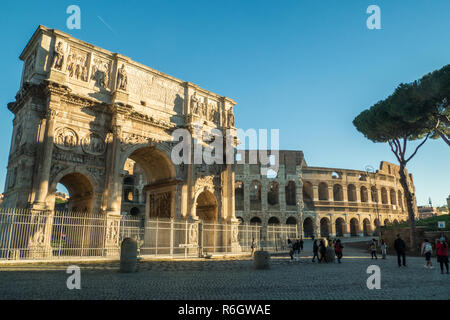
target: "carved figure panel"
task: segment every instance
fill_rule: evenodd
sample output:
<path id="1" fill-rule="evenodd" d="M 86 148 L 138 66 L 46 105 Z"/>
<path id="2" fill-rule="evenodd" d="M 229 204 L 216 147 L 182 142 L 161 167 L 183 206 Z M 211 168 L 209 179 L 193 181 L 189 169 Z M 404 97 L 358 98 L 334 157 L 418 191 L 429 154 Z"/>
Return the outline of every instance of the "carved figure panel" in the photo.
<path id="1" fill-rule="evenodd" d="M 150 218 L 156 218 L 154 217 L 163 218 L 170 218 L 171 216 L 171 201 L 172 193 L 170 192 L 166 192 L 162 193 L 154 193 L 150 194 L 149 200 L 150 212 Z"/>
<path id="2" fill-rule="evenodd" d="M 75 131 L 72 129 L 65 127 L 56 130 L 55 135 L 55 143 L 57 147 L 64 150 L 68 150 L 72 149 L 78 145 L 78 137 Z"/>
<path id="3" fill-rule="evenodd" d="M 65 52 L 63 47 L 63 43 L 60 41 L 58 41 L 53 54 L 52 64 L 52 68 L 62 71 L 63 64 L 64 62 Z"/>
<path id="4" fill-rule="evenodd" d="M 91 70 L 91 80 L 94 80 L 97 87 L 108 89 L 110 88 L 110 79 L 111 65 L 111 61 L 106 60 L 98 57 L 93 58 L 93 62 Z"/>
<path id="5" fill-rule="evenodd" d="M 70 77 L 74 78 L 78 80 L 87 81 L 88 79 L 88 54 L 82 51 L 75 48 L 71 48 L 67 61 L 67 66 L 66 70 L 68 71 Z"/>
<path id="6" fill-rule="evenodd" d="M 90 133 L 83 138 L 82 143 L 82 148 L 84 152 L 89 154 L 96 155 L 100 155 L 104 153 L 106 148 L 106 145 L 103 138 L 99 135 L 95 133 Z"/>
<path id="7" fill-rule="evenodd" d="M 127 72 L 123 63 L 121 67 L 118 71 L 117 80 L 117 89 L 123 90 L 125 91 L 127 90 L 128 80 Z"/>

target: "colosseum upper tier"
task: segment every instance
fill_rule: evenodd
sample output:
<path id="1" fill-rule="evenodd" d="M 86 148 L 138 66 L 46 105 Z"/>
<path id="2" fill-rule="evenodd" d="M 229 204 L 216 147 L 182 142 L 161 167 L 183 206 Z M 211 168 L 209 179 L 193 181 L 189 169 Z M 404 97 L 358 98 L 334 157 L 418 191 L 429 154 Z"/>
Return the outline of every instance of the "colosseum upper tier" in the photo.
<path id="1" fill-rule="evenodd" d="M 257 223 L 265 227 L 271 224 L 297 224 L 304 237 L 319 236 L 343 237 L 372 235 L 377 233 L 377 226 L 408 220 L 406 201 L 399 179 L 399 166 L 388 162 L 382 161 L 378 170 L 366 171 L 308 166 L 306 162 L 302 151 L 279 151 L 279 169 L 275 177 L 269 177 L 260 170 L 265 167 L 259 164 L 235 164 L 235 207 L 236 217 L 245 223 Z M 413 194 L 415 193 L 412 175 L 408 173 L 408 182 Z M 237 151 L 247 158 L 250 151 Z M 414 208 L 417 215 L 416 201 L 414 197 Z"/>

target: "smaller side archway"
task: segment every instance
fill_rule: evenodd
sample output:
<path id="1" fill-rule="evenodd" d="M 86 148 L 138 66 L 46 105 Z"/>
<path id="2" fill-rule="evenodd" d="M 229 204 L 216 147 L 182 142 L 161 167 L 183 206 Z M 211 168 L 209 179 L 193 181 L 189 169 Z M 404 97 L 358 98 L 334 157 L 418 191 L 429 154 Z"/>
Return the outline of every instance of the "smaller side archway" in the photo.
<path id="1" fill-rule="evenodd" d="M 200 220 L 212 222 L 210 221 L 217 221 L 218 217 L 218 206 L 216 198 L 210 191 L 206 190 L 198 195 L 196 203 L 196 214 Z"/>
<path id="2" fill-rule="evenodd" d="M 308 217 L 304 219 L 303 226 L 303 232 L 305 237 L 310 237 L 314 236 L 314 232 L 313 221 L 311 217 Z"/>

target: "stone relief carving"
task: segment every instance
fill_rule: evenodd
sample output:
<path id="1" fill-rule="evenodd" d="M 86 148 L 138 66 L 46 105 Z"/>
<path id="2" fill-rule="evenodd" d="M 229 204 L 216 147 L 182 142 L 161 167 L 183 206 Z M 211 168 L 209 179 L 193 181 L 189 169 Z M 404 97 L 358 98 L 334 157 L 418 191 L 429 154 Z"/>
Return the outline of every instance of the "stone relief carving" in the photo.
<path id="1" fill-rule="evenodd" d="M 111 243 L 112 241 L 113 243 L 117 242 L 118 238 L 119 230 L 119 222 L 117 221 L 110 221 L 108 222 L 107 233 L 107 241 Z"/>
<path id="2" fill-rule="evenodd" d="M 55 143 L 57 147 L 62 149 L 64 150 L 68 150 L 72 149 L 78 145 L 78 137 L 76 133 L 73 129 L 67 127 L 64 127 L 57 129 L 55 135 Z"/>
<path id="3" fill-rule="evenodd" d="M 78 154 L 59 151 L 54 150 L 52 157 L 55 160 L 63 161 L 67 162 L 71 162 L 76 163 L 83 164 L 84 162 L 83 156 Z"/>
<path id="4" fill-rule="evenodd" d="M 153 140 L 151 137 L 144 136 L 136 134 L 130 133 L 125 133 L 124 132 L 122 141 L 127 144 L 146 144 Z"/>
<path id="5" fill-rule="evenodd" d="M 197 96 L 195 91 L 194 93 L 191 97 L 190 103 L 191 105 L 191 112 L 197 115 L 199 114 L 199 100 Z"/>
<path id="6" fill-rule="evenodd" d="M 38 231 L 35 232 L 35 233 L 30 240 L 29 246 L 30 245 L 41 245 L 43 244 L 45 240 L 45 237 L 42 226 Z"/>
<path id="7" fill-rule="evenodd" d="M 59 41 L 54 51 L 52 64 L 52 68 L 62 71 L 62 67 L 64 62 L 64 50 L 63 45 L 61 41 Z"/>
<path id="8" fill-rule="evenodd" d="M 150 209 L 150 217 L 169 218 L 171 217 L 171 192 L 164 192 L 162 193 L 154 193 L 150 194 L 149 201 L 151 202 L 149 203 Z"/>
<path id="9" fill-rule="evenodd" d="M 194 223 L 189 225 L 189 231 L 188 229 L 189 235 L 189 244 L 197 244 L 198 242 L 198 224 L 196 223 Z"/>
<path id="10" fill-rule="evenodd" d="M 66 169 L 68 167 L 57 163 L 52 163 L 51 169 L 50 172 L 50 176 L 54 178 L 60 172 Z"/>
<path id="11" fill-rule="evenodd" d="M 182 109 L 184 93 L 184 87 L 178 83 L 148 72 L 134 67 L 127 67 L 128 77 L 128 93 L 139 96 L 144 100 L 153 100 L 162 103 L 166 107 L 180 110 Z"/>
<path id="12" fill-rule="evenodd" d="M 230 108 L 228 112 L 228 126 L 230 127 L 234 127 L 235 125 L 235 119 L 232 108 Z"/>
<path id="13" fill-rule="evenodd" d="M 105 172 L 105 170 L 100 168 L 92 167 L 88 166 L 90 167 L 86 167 L 86 170 L 90 172 L 92 175 L 98 179 L 104 176 Z"/>
<path id="14" fill-rule="evenodd" d="M 238 232 L 239 234 L 238 226 L 236 225 L 232 225 L 231 229 L 232 237 L 232 242 L 238 242 Z"/>
<path id="15" fill-rule="evenodd" d="M 88 79 L 87 57 L 87 53 L 81 51 L 74 48 L 73 47 L 70 51 L 67 62 L 67 68 L 66 68 L 69 73 L 69 77 L 75 78 L 78 80 L 87 81 Z"/>
<path id="16" fill-rule="evenodd" d="M 36 49 L 27 59 L 25 63 L 23 75 L 24 80 L 25 79 L 27 79 L 34 69 L 35 63 Z"/>
<path id="17" fill-rule="evenodd" d="M 84 152 L 89 154 L 96 155 L 100 155 L 104 153 L 106 148 L 106 145 L 104 141 L 101 136 L 95 133 L 90 133 L 83 138 L 81 145 Z"/>
<path id="18" fill-rule="evenodd" d="M 127 89 L 128 80 L 127 73 L 125 69 L 125 65 L 123 63 L 121 67 L 118 71 L 117 83 L 117 87 L 118 89 L 126 91 Z"/>
<path id="19" fill-rule="evenodd" d="M 195 188 L 196 191 L 206 188 L 214 188 L 214 176 L 212 175 L 208 175 L 210 176 L 204 176 L 196 179 Z"/>
<path id="20" fill-rule="evenodd" d="M 218 123 L 219 121 L 219 116 L 218 107 L 217 103 L 209 103 L 209 116 L 208 120 L 214 123 Z"/>
<path id="21" fill-rule="evenodd" d="M 16 151 L 20 146 L 22 141 L 22 125 L 19 124 L 17 128 L 17 132 L 15 138 L 15 147 Z"/>
<path id="22" fill-rule="evenodd" d="M 16 181 L 17 171 L 17 167 L 15 167 L 12 171 L 11 175 L 9 177 L 8 184 L 8 188 L 10 188 L 14 187 Z"/>
<path id="23" fill-rule="evenodd" d="M 106 61 L 97 57 L 93 59 L 93 64 L 91 72 L 91 80 L 94 80 L 96 86 L 101 87 L 106 89 L 109 88 L 110 77 L 111 63 L 110 61 Z"/>

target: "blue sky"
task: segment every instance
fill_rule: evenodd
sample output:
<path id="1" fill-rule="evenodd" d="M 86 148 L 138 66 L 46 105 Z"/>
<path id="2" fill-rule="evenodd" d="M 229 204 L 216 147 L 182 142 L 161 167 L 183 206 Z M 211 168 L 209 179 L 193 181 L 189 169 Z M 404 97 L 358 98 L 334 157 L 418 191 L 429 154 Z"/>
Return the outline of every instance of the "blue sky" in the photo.
<path id="1" fill-rule="evenodd" d="M 352 125 L 352 120 L 364 109 L 389 95 L 399 83 L 412 81 L 431 71 L 450 63 L 450 0 L 369 1 L 357 0 L 335 1 L 262 1 L 217 1 L 40 1 L 4 2 L 0 14 L 1 39 L 0 62 L 1 67 L 0 88 L 0 132 L 2 139 L 0 150 L 0 183 L 4 185 L 12 128 L 13 115 L 7 109 L 7 103 L 13 100 L 19 87 L 22 64 L 18 56 L 39 24 L 59 29 L 81 39 L 114 52 L 118 52 L 151 67 L 233 99 L 238 103 L 236 110 L 236 126 L 244 129 L 253 128 L 280 129 L 280 149 L 304 150 L 306 161 L 310 165 L 364 170 L 365 165 L 378 166 L 381 160 L 397 162 L 386 144 L 376 144 L 364 138 Z M 437 140 L 427 142 L 407 167 L 414 176 L 419 205 L 427 203 L 430 196 L 434 205 L 443 205 L 450 192 L 450 150 L 444 142 Z M 73 4 L 81 7 L 81 30 L 68 30 L 66 26 L 66 8 Z M 381 10 L 381 30 L 370 30 L 366 28 L 367 6 L 377 4 Z"/>

